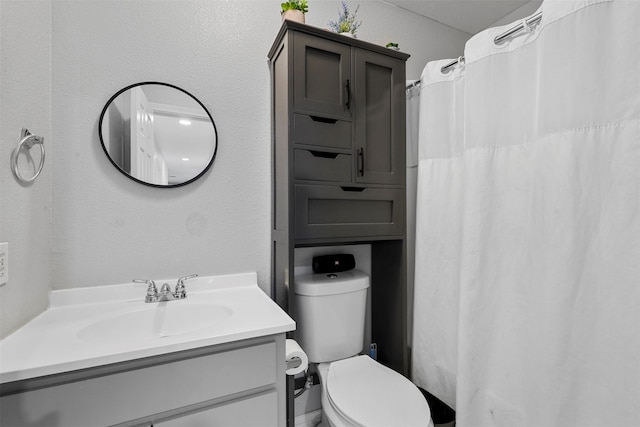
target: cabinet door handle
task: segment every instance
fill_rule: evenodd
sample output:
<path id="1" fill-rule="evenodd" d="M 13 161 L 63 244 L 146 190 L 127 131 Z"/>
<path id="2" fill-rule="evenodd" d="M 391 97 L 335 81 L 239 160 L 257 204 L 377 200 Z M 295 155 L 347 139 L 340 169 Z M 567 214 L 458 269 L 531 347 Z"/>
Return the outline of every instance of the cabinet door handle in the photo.
<path id="1" fill-rule="evenodd" d="M 336 119 L 327 118 L 311 115 L 313 116 L 308 116 L 310 117 L 312 121 L 316 122 L 329 124 L 333 124 L 337 123 L 338 120 Z"/>
<path id="2" fill-rule="evenodd" d="M 350 87 L 350 80 L 348 79 L 346 80 L 345 89 L 346 94 L 345 99 L 346 97 L 345 105 L 347 109 L 350 109 L 351 94 Z"/>
<path id="3" fill-rule="evenodd" d="M 358 150 L 358 176 L 364 176 L 364 149 L 365 148 L 361 147 Z"/>

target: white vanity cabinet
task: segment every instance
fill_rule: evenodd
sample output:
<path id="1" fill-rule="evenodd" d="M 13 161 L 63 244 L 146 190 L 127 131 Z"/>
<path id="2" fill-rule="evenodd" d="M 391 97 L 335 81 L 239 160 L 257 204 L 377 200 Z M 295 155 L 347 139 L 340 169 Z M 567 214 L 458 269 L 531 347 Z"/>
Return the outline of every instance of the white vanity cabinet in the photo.
<path id="1" fill-rule="evenodd" d="M 66 373 L 3 384 L 0 401 L 0 424 L 7 427 L 18 426 L 77 427 L 102 426 L 160 426 L 164 427 L 185 426 L 285 426 L 285 334 L 267 336 L 161 355 Z"/>

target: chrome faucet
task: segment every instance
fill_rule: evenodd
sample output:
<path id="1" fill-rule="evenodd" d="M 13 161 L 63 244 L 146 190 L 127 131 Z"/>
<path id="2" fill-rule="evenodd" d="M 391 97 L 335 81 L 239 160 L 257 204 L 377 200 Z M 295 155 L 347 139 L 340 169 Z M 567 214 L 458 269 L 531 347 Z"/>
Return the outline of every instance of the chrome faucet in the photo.
<path id="1" fill-rule="evenodd" d="M 169 283 L 164 283 L 161 288 L 159 293 L 155 283 L 153 280 L 133 279 L 133 283 L 145 283 L 148 285 L 145 298 L 146 303 L 169 301 L 187 298 L 186 289 L 184 283 L 187 280 L 193 278 L 198 277 L 198 273 L 186 276 L 180 277 L 177 282 L 175 289 L 175 292 L 172 292 Z"/>

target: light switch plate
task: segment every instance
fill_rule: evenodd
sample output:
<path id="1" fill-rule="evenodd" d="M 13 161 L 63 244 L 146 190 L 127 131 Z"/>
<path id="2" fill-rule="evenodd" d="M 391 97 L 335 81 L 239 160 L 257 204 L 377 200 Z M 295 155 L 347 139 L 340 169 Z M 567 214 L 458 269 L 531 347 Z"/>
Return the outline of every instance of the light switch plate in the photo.
<path id="1" fill-rule="evenodd" d="M 2 242 L 0 245 L 0 286 L 4 285 L 4 284 L 8 283 L 9 266 L 8 263 L 8 242 Z"/>

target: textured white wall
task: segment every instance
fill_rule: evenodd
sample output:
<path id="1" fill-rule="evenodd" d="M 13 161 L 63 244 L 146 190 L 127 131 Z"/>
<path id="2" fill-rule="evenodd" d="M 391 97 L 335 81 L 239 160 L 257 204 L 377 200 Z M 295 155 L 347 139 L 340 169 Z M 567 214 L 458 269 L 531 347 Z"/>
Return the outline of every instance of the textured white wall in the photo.
<path id="1" fill-rule="evenodd" d="M 74 1 L 56 0 L 53 4 L 53 134 L 55 139 L 53 193 L 53 288 L 64 288 L 128 282 L 133 278 L 167 278 L 195 272 L 205 275 L 257 270 L 261 287 L 268 291 L 270 268 L 270 85 L 266 55 L 280 27 L 279 1 L 264 0 L 242 1 Z M 101 109 L 110 96 L 123 86 L 148 79 L 174 83 L 195 95 L 210 109 L 218 129 L 220 145 L 212 170 L 193 184 L 178 189 L 157 189 L 137 184 L 116 171 L 103 154 L 96 129 Z M 364 22 L 359 33 L 361 39 L 379 43 L 396 40 L 411 55 L 408 77 L 417 77 L 428 59 L 459 54 L 469 35 L 378 1 L 361 1 L 360 14 Z M 338 14 L 339 1 L 312 1 L 306 23 L 323 27 Z"/>
<path id="2" fill-rule="evenodd" d="M 0 337 L 4 337 L 46 308 L 49 290 L 127 282 L 135 277 L 167 278 L 189 273 L 214 274 L 257 270 L 262 289 L 269 290 L 270 258 L 270 86 L 266 55 L 281 25 L 278 0 L 91 0 L 1 0 L 0 5 L 2 61 L 0 67 L 1 114 L 0 147 L 0 241 L 10 242 L 10 283 L 0 288 Z M 108 162 L 99 144 L 97 127 L 100 111 L 110 96 L 125 85 L 150 79 L 176 84 L 197 96 L 210 110 L 218 128 L 220 145 L 213 169 L 198 181 L 180 189 L 159 189 L 143 186 L 125 178 Z M 361 39 L 377 43 L 398 42 L 402 50 L 413 55 L 407 65 L 407 78 L 418 78 L 427 60 L 458 56 L 469 35 L 376 0 L 360 0 L 360 17 L 364 22 L 358 34 Z M 8 164 L 22 126 L 46 137 L 47 165 L 34 186 L 22 187 L 13 179 Z M 339 0 L 312 0 L 306 23 L 322 27 L 337 16 Z"/>
<path id="3" fill-rule="evenodd" d="M 510 24 L 527 17 L 533 15 L 542 4 L 542 0 L 531 0 L 522 6 L 492 24 L 490 27 L 499 26 Z"/>
<path id="4" fill-rule="evenodd" d="M 0 288 L 0 340 L 44 310 L 48 303 L 48 291 L 51 285 L 51 212 L 52 153 L 55 149 L 55 142 L 51 137 L 51 75 L 50 68 L 51 38 L 51 3 L 42 1 L 15 1 L 1 0 L 0 5 L 0 232 L 0 241 L 9 243 L 9 282 Z M 23 186 L 13 177 L 10 166 L 11 153 L 19 142 L 21 127 L 27 127 L 32 133 L 44 136 L 47 153 L 45 166 L 39 178 L 31 185 Z M 35 147 L 34 160 L 39 162 L 39 149 Z M 24 165 L 23 175 L 29 176 L 30 170 Z M 21 161 L 25 159 L 25 155 L 20 156 Z"/>
<path id="5" fill-rule="evenodd" d="M 135 277 L 175 277 L 185 273 L 216 274 L 256 270 L 263 289 L 269 290 L 270 252 L 270 87 L 266 55 L 280 26 L 279 0 L 202 0 L 198 1 L 150 0 L 42 0 L 38 1 L 4 0 L 0 4 L 2 62 L 0 66 L 1 115 L 0 170 L 0 241 L 10 242 L 10 283 L 0 288 L 0 337 L 4 337 L 47 307 L 48 290 L 126 282 Z M 98 140 L 97 124 L 101 108 L 111 95 L 129 83 L 156 80 L 177 84 L 200 98 L 211 111 L 218 127 L 220 146 L 213 169 L 199 181 L 183 188 L 162 190 L 143 186 L 123 177 L 105 158 Z M 382 44 L 393 40 L 412 56 L 407 65 L 407 78 L 417 78 L 427 60 L 458 55 L 469 35 L 376 0 L 360 1 L 361 39 Z M 8 164 L 22 125 L 46 137 L 47 161 L 44 171 L 35 184 L 25 187 L 13 180 Z M 338 15 L 338 0 L 313 0 L 306 23 L 322 27 Z"/>

